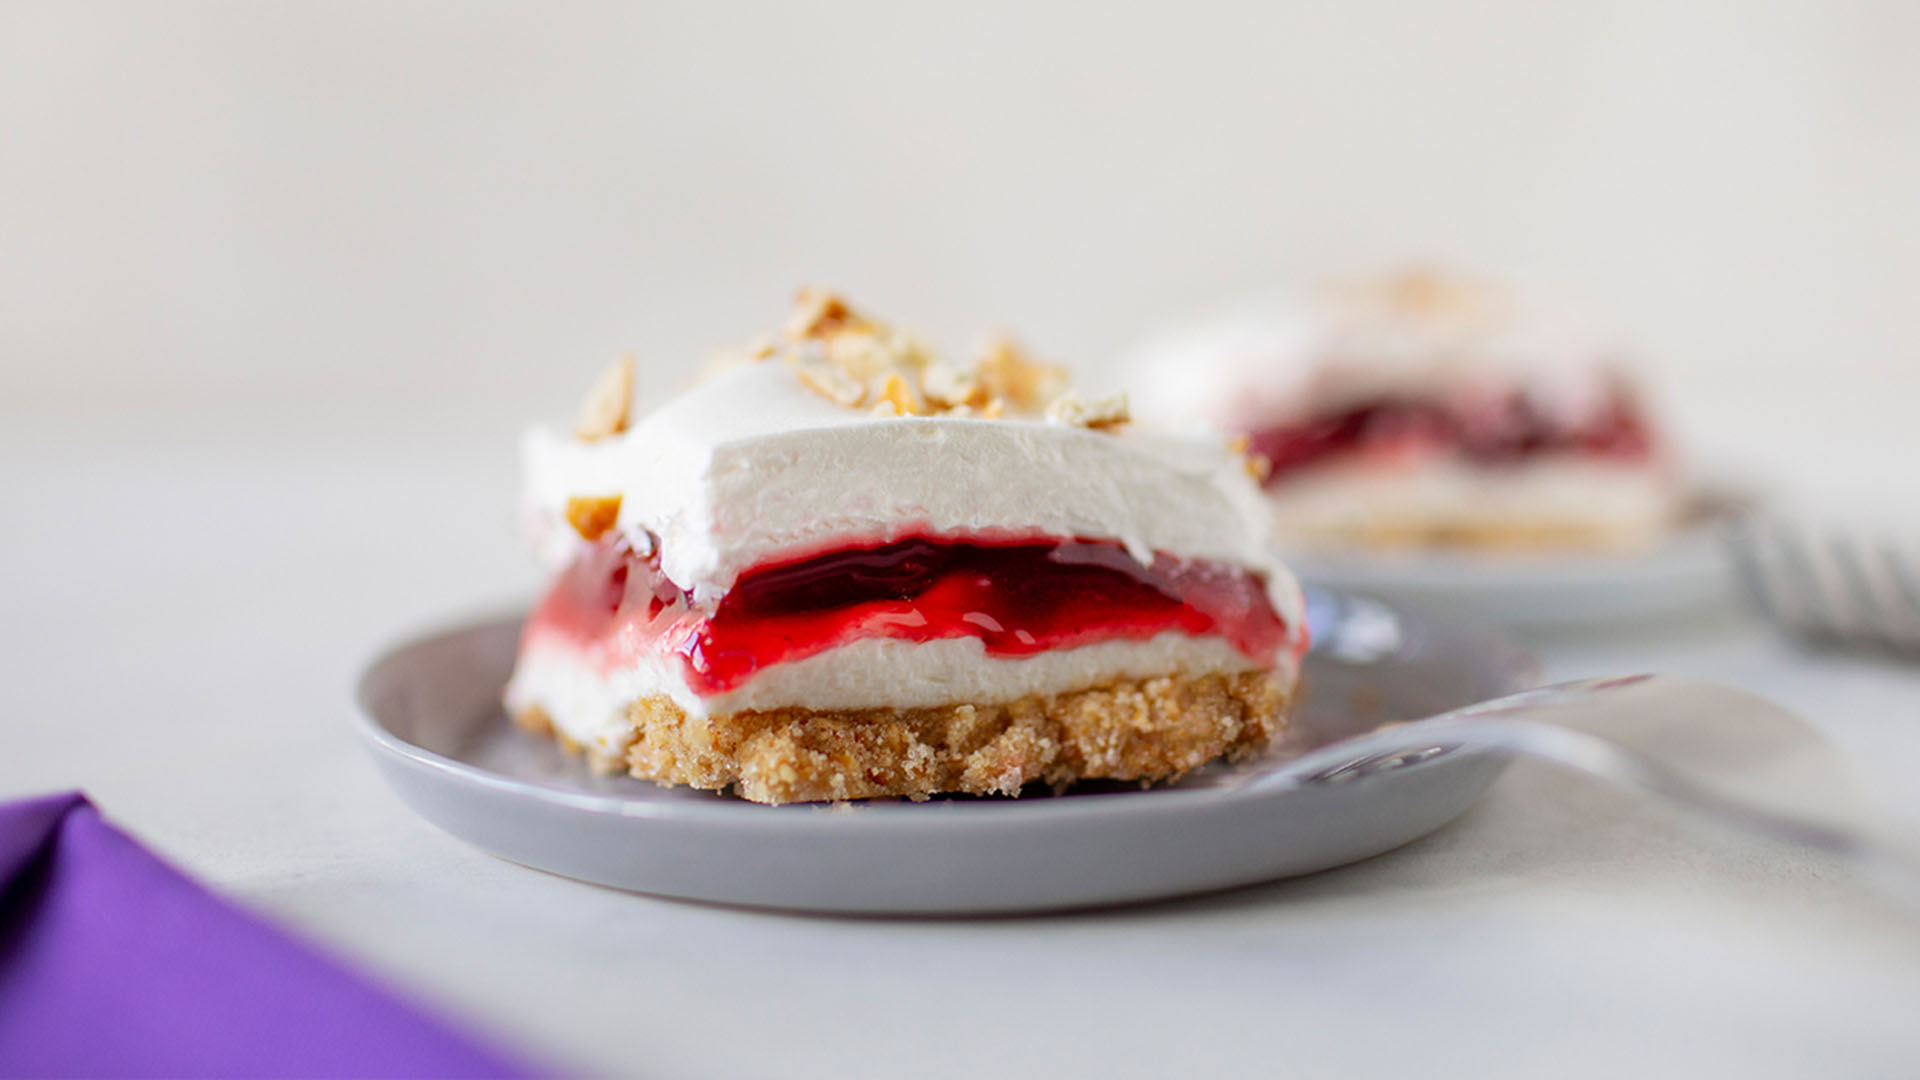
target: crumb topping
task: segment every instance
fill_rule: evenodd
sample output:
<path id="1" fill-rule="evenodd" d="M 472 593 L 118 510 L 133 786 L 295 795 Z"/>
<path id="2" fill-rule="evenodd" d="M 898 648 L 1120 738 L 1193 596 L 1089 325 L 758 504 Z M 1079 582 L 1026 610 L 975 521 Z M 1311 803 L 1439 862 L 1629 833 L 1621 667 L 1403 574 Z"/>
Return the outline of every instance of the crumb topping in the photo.
<path id="1" fill-rule="evenodd" d="M 825 338 L 840 330 L 857 330 L 869 328 L 873 325 L 856 316 L 844 299 L 836 294 L 804 287 L 796 298 L 795 304 L 783 329 L 783 333 L 788 339 Z"/>
<path id="2" fill-rule="evenodd" d="M 630 422 L 635 383 L 635 365 L 632 355 L 624 355 L 602 372 L 583 402 L 575 428 L 575 434 L 584 441 L 592 442 L 625 432 Z"/>
<path id="3" fill-rule="evenodd" d="M 1066 368 L 1037 361 L 1014 340 L 1000 335 L 987 341 L 968 366 L 949 363 L 924 342 L 858 310 L 836 293 L 809 288 L 800 290 L 778 336 L 760 338 L 712 357 L 704 370 L 709 375 L 738 364 L 779 363 L 787 367 L 803 387 L 843 408 L 876 417 L 1025 418 L 1110 434 L 1127 428 L 1133 418 L 1124 393 L 1089 399 L 1070 390 Z M 628 430 L 635 384 L 634 359 L 624 355 L 601 374 L 583 405 L 574 434 L 590 443 Z M 603 500 L 582 499 L 568 505 L 568 520 L 589 541 L 611 526 L 618 513 L 618 499 L 606 508 Z M 1255 479 L 1264 477 L 1268 464 L 1240 443 L 1234 447 Z"/>
<path id="4" fill-rule="evenodd" d="M 1042 410 L 1067 390 L 1068 374 L 1064 368 L 1035 362 L 1015 341 L 1006 337 L 997 337 L 989 341 L 976 362 L 977 377 L 991 396 L 1002 400 L 1017 411 L 1031 412 Z"/>
<path id="5" fill-rule="evenodd" d="M 565 507 L 565 519 L 583 539 L 590 542 L 596 540 L 613 528 L 617 521 L 623 498 L 619 495 L 605 496 L 578 496 L 568 498 Z"/>
<path id="6" fill-rule="evenodd" d="M 1067 390 L 1066 370 L 1035 361 L 1012 341 L 1001 337 L 990 342 L 969 369 L 950 364 L 923 342 L 857 310 L 836 294 L 812 289 L 801 290 L 778 341 L 758 343 L 744 358 L 786 362 L 803 385 L 836 404 L 882 416 L 967 416 L 991 419 L 1006 415 L 1040 416 L 1102 430 L 1124 423 L 1126 409 L 1065 409 L 1057 414 L 1047 411 Z"/>
<path id="7" fill-rule="evenodd" d="M 1131 418 L 1127 398 L 1123 392 L 1090 401 L 1082 398 L 1076 393 L 1070 391 L 1056 398 L 1046 409 L 1046 418 L 1052 421 L 1097 430 L 1109 430 L 1118 428 L 1130 422 Z"/>
<path id="8" fill-rule="evenodd" d="M 1351 318 L 1404 320 L 1418 324 L 1458 325 L 1465 328 L 1489 326 L 1503 319 L 1511 303 L 1505 291 L 1495 284 L 1428 266 L 1413 266 L 1380 277 L 1336 283 L 1328 291 L 1333 302 Z"/>

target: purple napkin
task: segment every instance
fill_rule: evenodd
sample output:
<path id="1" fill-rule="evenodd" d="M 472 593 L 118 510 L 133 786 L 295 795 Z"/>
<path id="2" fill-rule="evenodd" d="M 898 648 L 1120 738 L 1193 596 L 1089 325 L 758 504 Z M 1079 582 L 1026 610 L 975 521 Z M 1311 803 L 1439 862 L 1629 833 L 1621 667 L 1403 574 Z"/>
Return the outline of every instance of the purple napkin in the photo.
<path id="1" fill-rule="evenodd" d="M 275 929 L 214 897 L 107 824 L 84 796 L 74 793 L 0 804 L 0 1076 L 510 1077 L 530 1074 Z"/>

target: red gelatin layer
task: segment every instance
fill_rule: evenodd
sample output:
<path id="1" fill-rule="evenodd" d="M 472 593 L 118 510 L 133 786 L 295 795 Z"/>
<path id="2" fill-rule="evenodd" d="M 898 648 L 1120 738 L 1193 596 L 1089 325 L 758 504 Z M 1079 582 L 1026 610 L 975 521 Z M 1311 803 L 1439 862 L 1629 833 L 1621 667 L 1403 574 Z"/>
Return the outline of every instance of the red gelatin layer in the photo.
<path id="1" fill-rule="evenodd" d="M 1247 432 L 1251 450 L 1265 456 L 1272 466 L 1266 482 L 1269 486 L 1294 472 L 1335 459 L 1364 456 L 1396 457 L 1435 452 L 1455 453 L 1481 464 L 1512 463 L 1548 455 L 1578 455 L 1627 461 L 1643 460 L 1651 455 L 1651 440 L 1647 425 L 1632 401 L 1620 395 L 1595 417 L 1575 427 L 1553 422 L 1520 394 L 1467 408 L 1456 402 L 1381 399 L 1306 421 Z"/>
<path id="2" fill-rule="evenodd" d="M 912 538 L 882 545 L 846 549 L 748 570 L 710 613 L 694 608 L 688 596 L 659 572 L 657 560 L 638 558 L 620 544 L 596 544 L 565 571 L 529 622 L 529 633 L 560 633 L 585 645 L 615 644 L 610 663 L 630 661 L 632 651 L 666 651 L 681 659 L 690 685 L 703 696 L 729 692 L 765 667 L 810 656 L 868 637 L 921 642 L 956 637 L 977 637 L 991 656 L 1018 657 L 1116 639 L 1144 640 L 1166 631 L 1222 636 L 1247 657 L 1265 664 L 1287 643 L 1288 629 L 1272 608 L 1260 578 L 1237 568 L 1160 556 L 1144 567 L 1115 543 L 1083 540 L 998 543 Z"/>

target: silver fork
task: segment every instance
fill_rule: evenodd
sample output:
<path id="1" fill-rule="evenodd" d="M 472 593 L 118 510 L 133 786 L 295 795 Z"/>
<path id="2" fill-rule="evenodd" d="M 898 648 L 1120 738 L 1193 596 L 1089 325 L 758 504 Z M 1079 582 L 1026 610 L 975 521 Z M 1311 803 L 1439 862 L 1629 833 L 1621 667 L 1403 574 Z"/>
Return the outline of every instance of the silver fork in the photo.
<path id="1" fill-rule="evenodd" d="M 1745 590 L 1772 621 L 1806 641 L 1882 651 L 1906 657 L 1920 657 L 1920 551 L 1892 538 L 1823 530 L 1782 520 L 1749 517 L 1728 533 L 1728 545 Z"/>
<path id="2" fill-rule="evenodd" d="M 1630 794 L 1650 797 L 1753 835 L 1787 842 L 1858 867 L 1866 877 L 1920 917 L 1920 847 L 1903 831 L 1837 806 L 1796 804 L 1783 789 L 1727 782 L 1736 778 L 1685 768 L 1614 739 L 1554 721 L 1579 707 L 1619 698 L 1631 708 L 1688 683 L 1663 676 L 1633 675 L 1568 682 L 1516 693 L 1419 720 L 1396 724 L 1321 747 L 1247 779 L 1250 789 L 1358 783 L 1391 783 L 1394 777 L 1447 754 L 1496 753 L 1528 758 L 1598 780 Z"/>

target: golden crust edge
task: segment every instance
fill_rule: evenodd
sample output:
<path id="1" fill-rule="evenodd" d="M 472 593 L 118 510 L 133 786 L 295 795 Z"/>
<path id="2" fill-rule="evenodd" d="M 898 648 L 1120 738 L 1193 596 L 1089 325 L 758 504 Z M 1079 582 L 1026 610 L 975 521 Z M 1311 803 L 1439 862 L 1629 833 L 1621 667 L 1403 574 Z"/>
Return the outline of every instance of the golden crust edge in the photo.
<path id="1" fill-rule="evenodd" d="M 1003 704 L 958 703 L 914 709 L 813 710 L 799 707 L 692 717 L 665 696 L 640 698 L 627 706 L 633 739 L 622 760 L 567 739 L 537 705 L 516 711 L 515 722 L 535 734 L 556 738 L 569 752 L 583 753 L 596 771 L 619 771 L 664 785 L 733 791 L 752 802 L 779 803 L 885 798 L 923 799 L 936 794 L 1016 795 L 1036 780 L 1061 788 L 1080 780 L 1169 781 L 1216 759 L 1237 760 L 1264 747 L 1284 731 L 1296 691 L 1295 678 L 1277 669 L 1123 680 L 1059 694 L 1033 695 Z"/>

